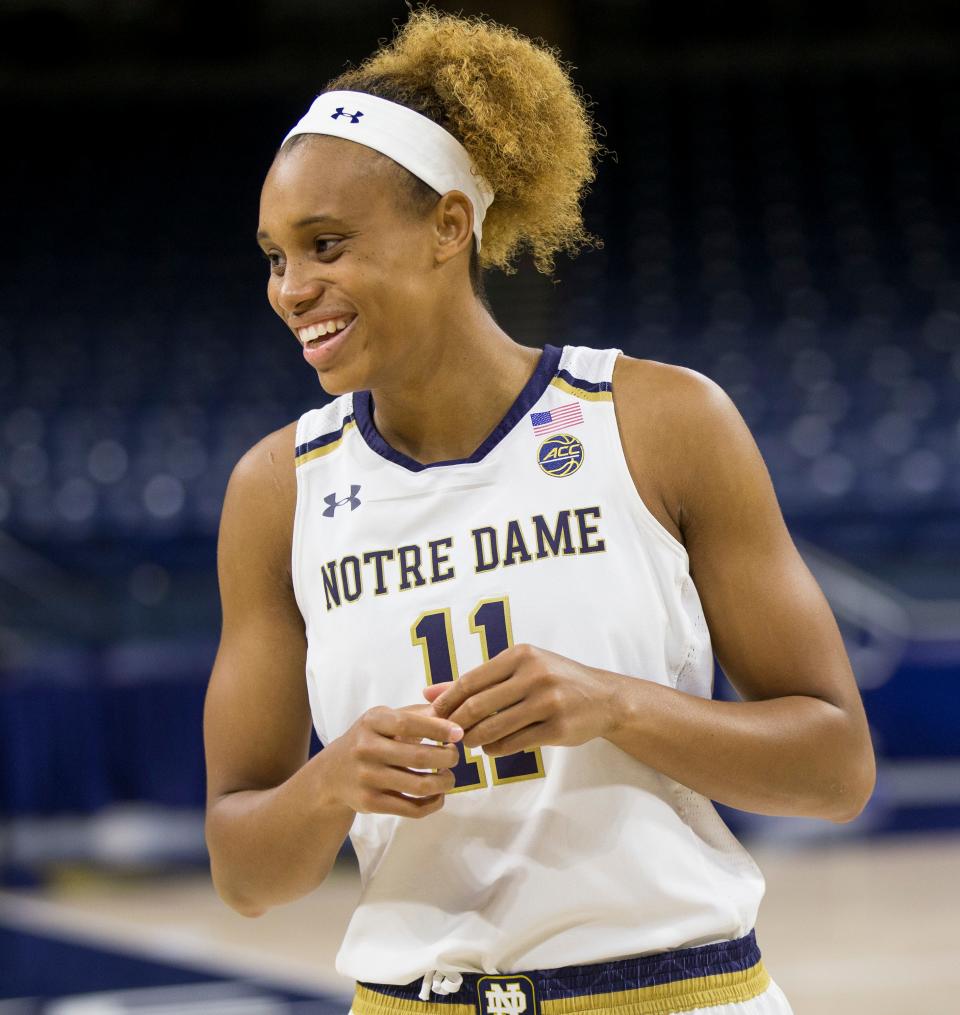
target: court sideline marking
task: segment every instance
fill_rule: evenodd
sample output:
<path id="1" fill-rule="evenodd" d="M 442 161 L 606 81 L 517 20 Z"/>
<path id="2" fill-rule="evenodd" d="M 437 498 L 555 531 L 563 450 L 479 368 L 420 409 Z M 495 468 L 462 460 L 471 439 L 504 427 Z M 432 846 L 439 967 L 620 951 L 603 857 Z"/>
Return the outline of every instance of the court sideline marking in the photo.
<path id="1" fill-rule="evenodd" d="M 213 972 L 246 979 L 252 976 L 272 981 L 289 989 L 330 994 L 332 999 L 351 1000 L 352 994 L 345 991 L 344 978 L 336 978 L 318 968 L 305 966 L 302 962 L 212 940 L 202 934 L 181 930 L 159 929 L 136 925 L 122 919 L 89 912 L 81 912 L 58 903 L 0 890 L 0 923 L 22 930 L 50 935 L 82 944 L 94 944 L 120 952 L 171 963 L 207 973 Z"/>

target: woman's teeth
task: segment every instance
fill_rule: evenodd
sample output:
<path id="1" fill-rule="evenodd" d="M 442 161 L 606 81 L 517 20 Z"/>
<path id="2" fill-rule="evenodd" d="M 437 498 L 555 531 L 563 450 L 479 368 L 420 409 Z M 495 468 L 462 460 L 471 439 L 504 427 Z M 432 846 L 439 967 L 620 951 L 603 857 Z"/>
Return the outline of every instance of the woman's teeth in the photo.
<path id="1" fill-rule="evenodd" d="M 305 327 L 298 330 L 297 334 L 302 344 L 306 343 L 321 336 L 330 335 L 342 330 L 346 327 L 348 322 L 343 319 L 335 319 Z"/>

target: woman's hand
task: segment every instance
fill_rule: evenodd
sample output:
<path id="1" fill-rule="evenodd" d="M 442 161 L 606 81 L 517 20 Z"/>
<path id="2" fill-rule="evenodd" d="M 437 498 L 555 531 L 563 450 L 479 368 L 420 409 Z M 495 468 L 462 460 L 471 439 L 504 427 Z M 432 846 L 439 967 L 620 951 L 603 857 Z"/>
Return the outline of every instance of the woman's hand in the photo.
<path id="1" fill-rule="evenodd" d="M 358 813 L 382 813 L 417 818 L 433 813 L 443 806 L 445 794 L 454 788 L 455 778 L 451 769 L 460 759 L 454 743 L 463 737 L 463 730 L 450 722 L 436 717 L 430 705 L 417 704 L 397 709 L 381 706 L 368 709 L 345 733 L 325 747 L 328 769 L 324 776 L 326 789 L 340 802 Z M 442 742 L 438 745 L 420 743 L 423 738 Z M 414 771 L 410 769 L 434 769 L 438 771 Z"/>
<path id="2" fill-rule="evenodd" d="M 462 727 L 465 732 L 463 742 L 466 747 L 482 747 L 488 756 L 498 756 L 545 745 L 577 746 L 597 737 L 605 737 L 614 726 L 616 714 L 616 693 L 623 678 L 613 673 L 589 667 L 535 646 L 523 644 L 511 647 L 454 681 L 425 687 L 423 694 L 432 703 L 435 714 Z"/>

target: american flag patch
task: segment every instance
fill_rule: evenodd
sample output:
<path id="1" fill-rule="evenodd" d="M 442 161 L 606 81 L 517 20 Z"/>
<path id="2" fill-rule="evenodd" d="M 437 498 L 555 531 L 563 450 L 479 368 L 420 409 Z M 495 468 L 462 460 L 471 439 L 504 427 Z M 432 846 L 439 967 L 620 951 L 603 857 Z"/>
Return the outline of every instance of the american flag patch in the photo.
<path id="1" fill-rule="evenodd" d="M 547 411 L 531 413 L 530 418 L 534 433 L 539 435 L 562 430 L 583 422 L 582 412 L 579 402 L 575 401 Z"/>

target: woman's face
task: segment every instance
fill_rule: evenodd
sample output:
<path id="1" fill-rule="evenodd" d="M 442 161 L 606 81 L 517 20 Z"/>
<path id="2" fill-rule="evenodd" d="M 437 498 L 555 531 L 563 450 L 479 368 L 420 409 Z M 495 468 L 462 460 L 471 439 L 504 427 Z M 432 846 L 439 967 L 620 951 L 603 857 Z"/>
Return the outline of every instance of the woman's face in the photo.
<path id="1" fill-rule="evenodd" d="M 258 242 L 270 263 L 268 298 L 271 306 L 297 337 L 306 360 L 316 369 L 323 388 L 331 394 L 368 388 L 392 387 L 430 371 L 429 323 L 440 308 L 444 289 L 436 269 L 436 230 L 432 214 L 416 219 L 403 192 L 399 166 L 367 147 L 336 137 L 308 136 L 275 160 L 262 187 Z M 346 327 L 328 335 L 328 329 Z"/>

